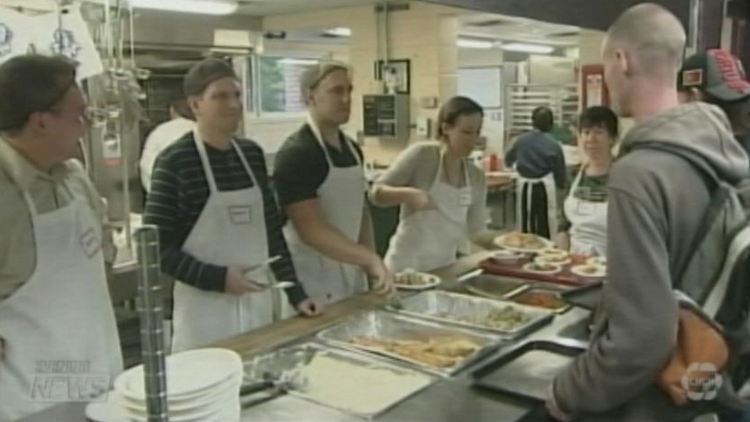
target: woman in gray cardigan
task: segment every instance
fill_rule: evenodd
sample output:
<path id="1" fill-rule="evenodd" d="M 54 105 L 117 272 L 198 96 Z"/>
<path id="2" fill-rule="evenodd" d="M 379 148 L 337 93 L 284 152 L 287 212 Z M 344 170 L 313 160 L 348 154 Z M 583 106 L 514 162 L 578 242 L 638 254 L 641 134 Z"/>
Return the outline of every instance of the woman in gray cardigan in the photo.
<path id="1" fill-rule="evenodd" d="M 478 104 L 468 97 L 452 97 L 442 106 L 438 115 L 437 128 L 438 142 L 422 142 L 410 145 L 376 182 L 370 192 L 370 199 L 377 206 L 401 206 L 400 221 L 396 231 L 391 239 L 385 262 L 389 269 L 396 272 L 408 269 L 427 271 L 451 264 L 472 235 L 485 229 L 486 184 L 483 172 L 467 159 L 481 133 L 484 111 Z"/>

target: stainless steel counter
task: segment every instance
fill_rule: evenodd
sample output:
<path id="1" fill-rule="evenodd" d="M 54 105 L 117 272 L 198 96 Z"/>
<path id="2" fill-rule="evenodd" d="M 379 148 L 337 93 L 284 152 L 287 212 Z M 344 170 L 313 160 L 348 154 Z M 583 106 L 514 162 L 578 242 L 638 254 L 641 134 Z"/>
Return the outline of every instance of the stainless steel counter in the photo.
<path id="1" fill-rule="evenodd" d="M 506 349 L 499 349 L 494 355 L 484 359 L 451 378 L 443 379 L 416 395 L 403 401 L 376 419 L 384 422 L 419 421 L 442 422 L 461 421 L 484 422 L 511 422 L 521 420 L 527 413 L 539 407 L 537 403 L 480 391 L 471 387 L 469 376 L 473 369 L 502 354 Z M 311 403 L 296 397 L 287 395 L 243 410 L 242 421 L 252 422 L 357 421 L 362 419 L 335 410 Z M 314 327 L 301 335 L 295 336 L 304 320 L 283 322 L 270 329 L 262 329 L 236 338 L 221 344 L 242 352 L 251 348 L 255 351 L 249 354 L 259 353 L 266 347 L 258 346 L 269 332 L 282 332 L 263 345 L 274 348 L 308 340 L 323 326 L 328 326 L 359 307 L 368 305 L 377 306 L 377 300 L 364 298 L 352 301 L 353 308 L 329 311 L 336 314 L 322 319 L 327 320 L 309 325 Z M 519 341 L 523 342 L 535 340 L 552 340 L 579 346 L 586 346 L 582 341 L 560 337 L 562 331 L 571 331 L 569 327 L 580 325 L 588 318 L 589 312 L 580 308 L 575 308 L 557 317 L 549 324 Z M 85 404 L 75 403 L 56 407 L 23 420 L 22 422 L 70 422 L 85 421 L 84 412 Z M 451 280 L 464 272 L 486 255 L 478 254 L 441 273 L 443 277 Z M 461 285 L 448 282 L 446 288 L 453 289 Z"/>

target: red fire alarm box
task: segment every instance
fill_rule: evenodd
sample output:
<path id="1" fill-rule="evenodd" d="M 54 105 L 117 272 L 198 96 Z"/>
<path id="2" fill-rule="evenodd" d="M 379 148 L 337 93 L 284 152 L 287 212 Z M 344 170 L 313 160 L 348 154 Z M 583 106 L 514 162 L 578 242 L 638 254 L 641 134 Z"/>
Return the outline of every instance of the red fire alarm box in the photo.
<path id="1" fill-rule="evenodd" d="M 582 110 L 594 106 L 602 105 L 609 106 L 609 95 L 604 78 L 604 70 L 603 65 L 596 64 L 582 66 L 581 71 Z"/>

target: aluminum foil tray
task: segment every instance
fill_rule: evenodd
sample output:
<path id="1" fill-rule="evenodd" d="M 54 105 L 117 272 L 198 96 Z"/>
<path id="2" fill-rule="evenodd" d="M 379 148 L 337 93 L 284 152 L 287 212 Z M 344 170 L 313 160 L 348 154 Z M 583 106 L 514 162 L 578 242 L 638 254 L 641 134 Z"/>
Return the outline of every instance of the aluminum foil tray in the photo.
<path id="1" fill-rule="evenodd" d="M 465 285 L 467 290 L 476 295 L 493 299 L 504 299 L 525 290 L 529 288 L 530 284 L 528 281 L 486 274 L 482 274 L 467 281 Z"/>
<path id="2" fill-rule="evenodd" d="M 388 357 L 426 371 L 446 377 L 453 375 L 495 350 L 504 343 L 503 338 L 491 334 L 462 329 L 438 323 L 407 317 L 384 311 L 371 311 L 353 316 L 341 323 L 318 333 L 318 338 L 326 343 L 352 350 L 363 351 Z M 419 344 L 420 347 L 431 341 L 440 342 L 446 339 L 461 341 L 467 341 L 476 346 L 475 350 L 461 359 L 457 358 L 454 365 L 446 366 L 431 365 L 422 359 L 392 350 L 360 344 L 352 343 L 357 339 L 370 338 Z"/>
<path id="3" fill-rule="evenodd" d="M 440 291 L 429 291 L 401 300 L 401 308 L 397 311 L 405 314 L 450 324 L 495 332 L 515 339 L 524 336 L 548 323 L 554 318 L 554 314 L 549 310 L 502 301 Z M 508 313 L 522 313 L 526 320 L 522 322 L 502 324 L 498 323 L 490 324 L 485 322 L 492 315 L 499 312 Z"/>
<path id="4" fill-rule="evenodd" d="M 438 378 L 432 375 L 394 364 L 359 353 L 354 353 L 311 342 L 288 347 L 263 355 L 253 357 L 245 361 L 245 383 L 250 383 L 281 378 L 294 379 L 288 393 L 309 401 L 360 417 L 370 419 L 377 417 L 399 403 L 434 383 Z"/>

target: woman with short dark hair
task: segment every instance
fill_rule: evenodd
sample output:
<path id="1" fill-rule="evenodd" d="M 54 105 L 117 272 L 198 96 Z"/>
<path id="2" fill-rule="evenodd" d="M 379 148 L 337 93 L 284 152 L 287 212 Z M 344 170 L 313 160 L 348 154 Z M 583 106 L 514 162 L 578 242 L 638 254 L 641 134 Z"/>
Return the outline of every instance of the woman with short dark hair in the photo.
<path id="1" fill-rule="evenodd" d="M 562 221 L 559 228 L 558 245 L 577 254 L 606 256 L 607 212 L 607 181 L 613 160 L 613 151 L 619 132 L 618 118 L 611 109 L 601 106 L 589 107 L 582 113 L 579 120 L 579 132 L 578 143 L 585 155 L 584 164 L 572 183 L 565 198 L 563 206 Z"/>
<path id="2" fill-rule="evenodd" d="M 481 132 L 484 113 L 482 107 L 468 97 L 452 97 L 442 106 L 437 119 L 438 142 L 424 142 L 413 144 L 402 153 L 391 167 L 376 182 L 370 192 L 370 199 L 378 206 L 401 206 L 400 222 L 392 238 L 385 258 L 386 264 L 393 272 L 408 269 L 426 271 L 451 264 L 471 235 L 479 232 L 485 228 L 486 183 L 483 172 L 469 162 L 467 158 L 475 146 Z"/>

